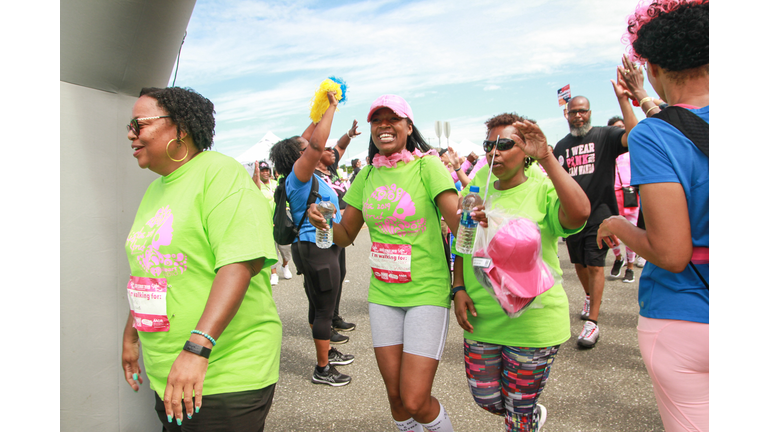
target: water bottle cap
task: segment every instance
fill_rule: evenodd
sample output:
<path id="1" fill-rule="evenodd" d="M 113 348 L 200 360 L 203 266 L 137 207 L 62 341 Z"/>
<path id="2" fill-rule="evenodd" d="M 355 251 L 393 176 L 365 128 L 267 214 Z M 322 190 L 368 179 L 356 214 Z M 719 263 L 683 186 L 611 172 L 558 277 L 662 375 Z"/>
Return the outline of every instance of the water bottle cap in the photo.
<path id="1" fill-rule="evenodd" d="M 322 197 L 322 201 L 330 201 L 330 197 L 327 195 L 323 195 Z"/>
<path id="2" fill-rule="evenodd" d="M 470 186 L 470 193 L 475 192 L 479 192 L 479 187 L 477 186 Z"/>

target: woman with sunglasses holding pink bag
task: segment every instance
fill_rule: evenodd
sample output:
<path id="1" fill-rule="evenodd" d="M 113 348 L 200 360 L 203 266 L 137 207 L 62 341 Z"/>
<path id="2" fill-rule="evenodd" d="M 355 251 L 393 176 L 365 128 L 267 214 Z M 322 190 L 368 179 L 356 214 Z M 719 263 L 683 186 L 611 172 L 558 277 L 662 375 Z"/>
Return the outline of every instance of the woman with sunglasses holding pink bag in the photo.
<path id="1" fill-rule="evenodd" d="M 544 135 L 535 122 L 513 113 L 494 116 L 486 122 L 488 133 L 483 145 L 492 175 L 488 189 L 487 210 L 499 210 L 510 216 L 518 216 L 505 225 L 501 255 L 490 254 L 497 271 L 485 273 L 496 290 L 501 279 L 507 278 L 505 284 L 515 277 L 515 272 L 504 266 L 510 262 L 536 262 L 535 268 L 514 283 L 547 284 L 541 287 L 519 286 L 522 291 L 545 291 L 536 298 L 539 306 L 509 311 L 510 302 L 491 295 L 476 277 L 473 265 L 473 255 L 456 254 L 453 286 L 454 310 L 458 323 L 464 330 L 464 349 L 466 373 L 473 398 L 480 407 L 494 414 L 505 417 L 506 431 L 533 432 L 541 430 L 547 415 L 546 408 L 537 402 L 546 383 L 552 363 L 561 344 L 571 338 L 567 296 L 561 285 L 552 275 L 562 276 L 557 255 L 557 240 L 582 230 L 590 214 L 590 203 L 585 193 L 562 167 L 553 155 Z M 469 185 L 480 187 L 480 196 L 484 196 L 488 177 L 477 175 Z M 548 178 L 538 173 L 530 175 L 526 169 L 535 161 L 545 170 Z M 486 228 L 485 211 L 481 209 L 474 217 Z M 547 281 L 529 277 L 549 271 Z M 489 250 L 502 232 L 501 228 L 488 245 Z M 515 318 L 510 318 L 510 312 L 514 312 Z"/>

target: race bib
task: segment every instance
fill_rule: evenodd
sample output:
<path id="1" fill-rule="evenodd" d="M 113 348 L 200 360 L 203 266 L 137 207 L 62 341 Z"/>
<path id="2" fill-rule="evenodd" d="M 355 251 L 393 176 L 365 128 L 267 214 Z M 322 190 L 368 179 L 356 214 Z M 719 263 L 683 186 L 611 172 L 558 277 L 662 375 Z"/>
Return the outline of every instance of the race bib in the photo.
<path id="1" fill-rule="evenodd" d="M 133 325 L 138 331 L 153 332 L 169 331 L 170 324 L 167 315 L 166 307 L 167 281 L 165 278 L 157 278 L 139 277 L 131 276 L 127 286 L 129 304 L 134 321 Z"/>
<path id="2" fill-rule="evenodd" d="M 387 244 L 375 242 L 372 245 L 370 255 L 370 262 L 372 270 L 376 279 L 389 283 L 406 283 L 411 281 L 411 245 Z"/>

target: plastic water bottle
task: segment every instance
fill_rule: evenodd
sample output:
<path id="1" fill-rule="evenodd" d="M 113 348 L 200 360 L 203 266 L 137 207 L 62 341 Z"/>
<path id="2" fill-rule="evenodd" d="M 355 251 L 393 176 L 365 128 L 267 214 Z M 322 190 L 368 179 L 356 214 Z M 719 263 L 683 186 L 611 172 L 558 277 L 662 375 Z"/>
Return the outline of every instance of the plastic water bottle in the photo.
<path id="1" fill-rule="evenodd" d="M 333 243 L 333 219 L 335 212 L 334 206 L 330 201 L 330 196 L 322 196 L 322 201 L 317 205 L 318 209 L 324 216 L 329 228 L 327 230 L 316 229 L 316 244 L 318 248 L 330 248 Z"/>
<path id="2" fill-rule="evenodd" d="M 461 253 L 466 254 L 472 253 L 477 225 L 477 221 L 473 220 L 470 215 L 473 208 L 482 204 L 482 199 L 478 193 L 480 188 L 477 186 L 470 186 L 470 193 L 463 198 L 462 205 L 462 211 L 459 229 L 456 238 L 456 250 Z"/>

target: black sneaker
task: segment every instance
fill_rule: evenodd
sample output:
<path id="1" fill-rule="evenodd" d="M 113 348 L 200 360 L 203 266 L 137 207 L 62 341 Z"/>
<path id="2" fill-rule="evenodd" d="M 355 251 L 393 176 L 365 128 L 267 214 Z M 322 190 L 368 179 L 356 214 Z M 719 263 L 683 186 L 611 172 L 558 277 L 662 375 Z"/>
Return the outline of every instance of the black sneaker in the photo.
<path id="1" fill-rule="evenodd" d="M 312 378 L 312 382 L 316 384 L 324 384 L 332 386 L 343 386 L 349 384 L 351 381 L 351 377 L 337 371 L 333 365 L 329 364 L 321 371 L 316 365 Z"/>
<path id="2" fill-rule="evenodd" d="M 625 275 L 622 281 L 625 283 L 631 283 L 635 281 L 634 274 L 633 270 L 629 269 L 628 268 L 625 272 Z"/>
<path id="3" fill-rule="evenodd" d="M 333 344 L 343 344 L 349 341 L 349 337 L 340 334 L 334 330 L 332 330 L 332 333 L 330 339 L 330 343 Z"/>
<path id="4" fill-rule="evenodd" d="M 347 354 L 343 354 L 336 349 L 332 347 L 329 351 L 328 358 L 329 364 L 334 365 L 348 365 L 354 361 L 354 356 Z"/>
<path id="5" fill-rule="evenodd" d="M 332 320 L 332 326 L 334 330 L 339 331 L 352 331 L 356 329 L 356 324 L 347 322 L 346 323 L 340 315 Z"/>
<path id="6" fill-rule="evenodd" d="M 621 269 L 625 264 L 625 260 L 623 258 L 619 259 L 615 259 L 613 266 L 609 275 L 607 278 L 609 280 L 616 280 L 620 278 L 621 277 L 620 273 Z"/>

